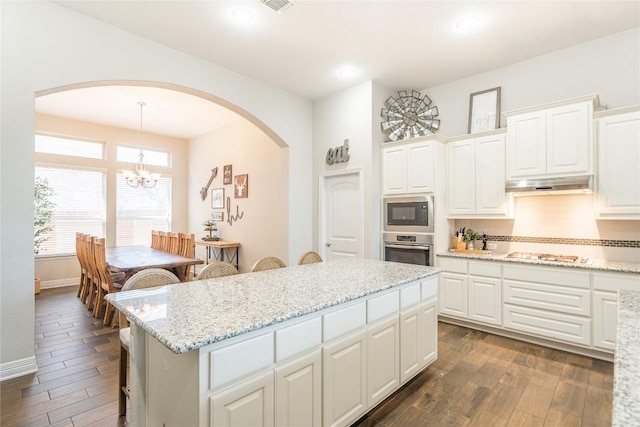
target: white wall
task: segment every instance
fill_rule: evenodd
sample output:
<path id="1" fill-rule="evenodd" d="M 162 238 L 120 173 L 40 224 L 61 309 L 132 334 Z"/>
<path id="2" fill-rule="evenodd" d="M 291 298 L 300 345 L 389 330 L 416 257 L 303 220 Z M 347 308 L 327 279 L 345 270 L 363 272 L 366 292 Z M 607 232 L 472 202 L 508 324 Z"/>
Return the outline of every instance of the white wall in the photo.
<path id="1" fill-rule="evenodd" d="M 277 256 L 287 263 L 289 243 L 287 237 L 289 199 L 286 190 L 289 182 L 287 167 L 289 149 L 279 147 L 271 138 L 247 121 L 240 120 L 189 141 L 189 204 L 188 208 L 189 222 L 189 231 L 199 239 L 207 234 L 201 224 L 206 220 L 211 218 L 211 211 L 223 212 L 225 221 L 216 224 L 223 240 L 240 242 L 239 259 L 239 268 L 241 272 L 247 272 L 253 263 L 264 256 Z M 232 175 L 248 174 L 248 198 L 235 198 L 232 185 L 223 185 L 223 167 L 232 164 Z M 225 205 L 224 209 L 211 209 L 211 194 L 203 202 L 198 191 L 208 182 L 213 167 L 218 167 L 218 172 L 209 189 L 223 188 L 225 192 Z M 243 217 L 230 225 L 228 221 L 228 214 L 236 215 L 237 208 Z M 205 259 L 204 247 L 196 246 L 196 256 Z M 226 204 L 227 196 L 232 204 Z"/>
<path id="2" fill-rule="evenodd" d="M 440 132 L 450 137 L 467 133 L 470 94 L 497 86 L 501 86 L 501 112 L 592 94 L 599 94 L 601 102 L 605 102 L 610 109 L 640 104 L 640 27 L 558 51 L 516 64 L 424 90 L 439 108 L 441 123 Z M 500 127 L 506 127 L 506 120 L 502 117 Z"/>
<path id="3" fill-rule="evenodd" d="M 2 89 L 1 105 L 0 188 L 0 342 L 1 377 L 35 368 L 33 343 L 34 313 L 33 279 L 34 275 L 32 228 L 33 207 L 34 127 L 34 97 L 51 89 L 84 83 L 112 81 L 179 87 L 220 103 L 245 116 L 281 145 L 289 147 L 288 175 L 297 177 L 289 183 L 289 226 L 287 232 L 290 258 L 311 246 L 311 152 L 311 102 L 301 98 L 149 41 L 47 2 L 0 2 L 1 54 L 0 84 Z"/>

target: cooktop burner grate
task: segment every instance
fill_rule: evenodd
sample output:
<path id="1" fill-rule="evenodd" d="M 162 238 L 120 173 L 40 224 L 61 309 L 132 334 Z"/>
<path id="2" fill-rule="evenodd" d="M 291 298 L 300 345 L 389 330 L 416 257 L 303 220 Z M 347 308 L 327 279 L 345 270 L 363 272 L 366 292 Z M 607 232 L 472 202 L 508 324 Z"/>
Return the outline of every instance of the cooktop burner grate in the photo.
<path id="1" fill-rule="evenodd" d="M 514 252 L 507 255 L 507 258 L 532 259 L 542 260 L 549 261 L 566 262 L 570 263 L 578 260 L 578 256 L 568 255 L 561 255 L 541 253 L 519 252 Z"/>

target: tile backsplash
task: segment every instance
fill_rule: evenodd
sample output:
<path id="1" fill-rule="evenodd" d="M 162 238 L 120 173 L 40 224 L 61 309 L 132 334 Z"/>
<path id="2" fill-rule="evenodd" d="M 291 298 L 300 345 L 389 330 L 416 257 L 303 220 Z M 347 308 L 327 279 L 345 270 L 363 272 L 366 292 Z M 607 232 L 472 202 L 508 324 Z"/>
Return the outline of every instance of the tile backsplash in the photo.
<path id="1" fill-rule="evenodd" d="M 488 241 L 498 243 L 498 251 L 504 252 L 519 251 L 539 251 L 555 253 L 571 254 L 613 261 L 640 262 L 640 221 L 630 220 L 596 220 L 594 210 L 594 195 L 554 195 L 544 196 L 516 197 L 515 202 L 515 218 L 507 220 L 459 219 L 455 221 L 456 230 L 464 226 L 481 233 L 485 232 L 489 237 Z"/>

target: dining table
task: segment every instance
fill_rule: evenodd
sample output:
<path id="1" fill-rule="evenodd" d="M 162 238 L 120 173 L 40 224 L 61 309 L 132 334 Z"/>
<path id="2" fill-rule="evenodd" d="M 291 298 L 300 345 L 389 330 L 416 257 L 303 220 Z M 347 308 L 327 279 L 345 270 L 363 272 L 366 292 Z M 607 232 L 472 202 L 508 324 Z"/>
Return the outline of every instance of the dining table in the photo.
<path id="1" fill-rule="evenodd" d="M 160 268 L 168 270 L 174 273 L 183 282 L 189 280 L 189 273 L 190 268 L 183 268 L 205 263 L 200 258 L 190 258 L 156 249 L 142 245 L 132 245 L 130 246 L 119 246 L 106 248 L 106 260 L 109 267 L 112 272 L 125 272 L 125 277 L 123 283 L 136 273 L 143 270 L 153 268 Z"/>

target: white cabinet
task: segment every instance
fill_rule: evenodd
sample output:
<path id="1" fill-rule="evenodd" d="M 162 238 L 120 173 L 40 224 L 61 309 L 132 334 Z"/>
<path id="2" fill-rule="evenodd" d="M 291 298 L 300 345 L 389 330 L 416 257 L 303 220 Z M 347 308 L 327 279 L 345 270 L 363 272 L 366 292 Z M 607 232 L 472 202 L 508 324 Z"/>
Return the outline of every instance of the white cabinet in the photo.
<path id="1" fill-rule="evenodd" d="M 598 139 L 598 174 L 596 190 L 597 194 L 597 212 L 600 219 L 640 219 L 640 168 L 637 163 L 640 158 L 640 111 L 633 111 L 621 114 L 609 115 L 597 119 Z"/>
<path id="2" fill-rule="evenodd" d="M 448 163 L 448 201 L 449 217 L 505 217 L 511 214 L 509 199 L 505 193 L 505 139 L 504 130 L 496 134 L 455 140 L 447 144 Z"/>
<path id="3" fill-rule="evenodd" d="M 400 337 L 398 316 L 396 311 L 392 317 L 369 327 L 367 337 L 367 403 L 368 407 L 372 407 L 389 395 L 400 385 L 399 368 L 399 343 Z"/>
<path id="4" fill-rule="evenodd" d="M 361 416 L 367 408 L 366 394 L 366 331 L 359 331 L 324 347 L 323 352 L 323 426 L 340 426 L 349 425 Z"/>
<path id="5" fill-rule="evenodd" d="M 500 278 L 473 276 L 470 275 L 468 279 L 469 291 L 469 300 L 468 315 L 469 319 L 480 322 L 496 325 L 502 325 L 502 282 Z"/>
<path id="6" fill-rule="evenodd" d="M 216 395 L 211 398 L 211 416 L 210 427 L 219 426 L 239 427 L 244 426 L 261 426 L 265 427 L 274 425 L 274 381 L 273 372 L 269 371 L 253 378 Z"/>
<path id="7" fill-rule="evenodd" d="M 431 140 L 409 143 L 396 143 L 392 146 L 382 147 L 382 187 L 384 195 L 415 193 L 428 193 L 434 191 L 435 183 L 435 158 L 436 142 L 431 136 Z"/>
<path id="8" fill-rule="evenodd" d="M 275 423 L 279 426 L 321 426 L 321 403 L 322 399 L 321 368 L 322 359 L 320 350 L 316 350 L 310 354 L 299 358 L 275 369 Z"/>
<path id="9" fill-rule="evenodd" d="M 442 272 L 439 279 L 439 307 L 440 313 L 464 318 L 468 317 L 468 279 L 466 274 Z"/>
<path id="10" fill-rule="evenodd" d="M 598 103 L 597 96 L 591 96 L 561 103 L 505 113 L 507 121 L 506 168 L 507 180 L 515 179 L 587 175 L 593 174 L 593 113 L 594 103 Z"/>

